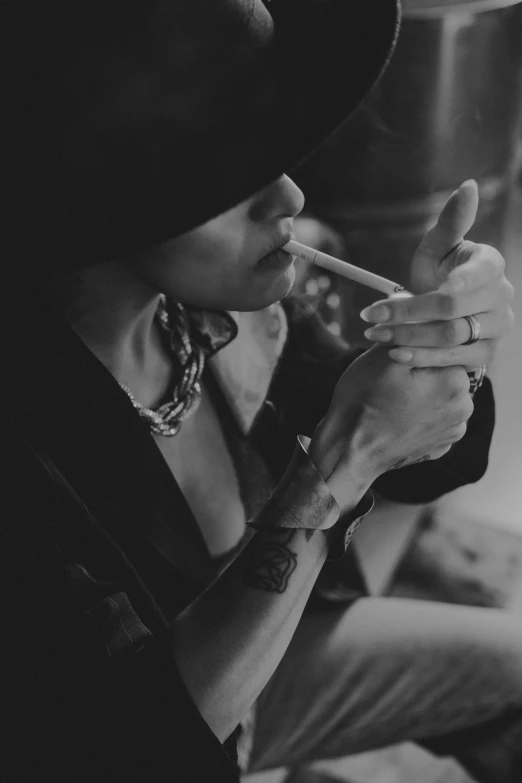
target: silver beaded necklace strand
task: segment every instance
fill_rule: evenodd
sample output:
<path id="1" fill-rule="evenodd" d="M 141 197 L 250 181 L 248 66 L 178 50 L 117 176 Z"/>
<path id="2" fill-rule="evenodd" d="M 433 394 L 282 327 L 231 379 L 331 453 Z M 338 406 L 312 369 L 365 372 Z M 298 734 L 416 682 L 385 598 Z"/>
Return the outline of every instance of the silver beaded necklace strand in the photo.
<path id="1" fill-rule="evenodd" d="M 174 386 L 172 400 L 153 410 L 147 408 L 137 401 L 127 386 L 120 382 L 121 388 L 126 392 L 138 413 L 147 423 L 152 433 L 171 438 L 178 433 L 184 420 L 197 411 L 201 400 L 201 390 L 200 379 L 205 365 L 205 353 L 202 347 L 191 342 L 189 321 L 184 307 L 179 303 L 171 303 L 170 312 L 167 307 L 166 300 L 162 295 L 158 308 L 157 317 L 162 328 L 168 333 L 172 355 L 179 364 L 183 372 L 180 381 Z"/>

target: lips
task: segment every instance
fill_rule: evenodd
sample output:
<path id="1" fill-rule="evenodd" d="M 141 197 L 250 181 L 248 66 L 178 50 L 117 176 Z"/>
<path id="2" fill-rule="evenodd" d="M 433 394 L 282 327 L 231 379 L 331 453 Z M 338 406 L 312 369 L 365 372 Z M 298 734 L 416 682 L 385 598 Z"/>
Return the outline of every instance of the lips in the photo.
<path id="1" fill-rule="evenodd" d="M 279 248 L 263 257 L 258 263 L 261 267 L 271 269 L 283 269 L 289 267 L 294 261 L 296 257 L 288 253 L 281 248 Z"/>
<path id="2" fill-rule="evenodd" d="M 264 262 L 275 254 L 279 254 L 281 248 L 287 244 L 291 240 L 295 239 L 295 235 L 293 233 L 289 232 L 279 239 L 268 252 L 260 259 L 258 263 Z M 285 255 L 290 255 L 286 253 Z"/>

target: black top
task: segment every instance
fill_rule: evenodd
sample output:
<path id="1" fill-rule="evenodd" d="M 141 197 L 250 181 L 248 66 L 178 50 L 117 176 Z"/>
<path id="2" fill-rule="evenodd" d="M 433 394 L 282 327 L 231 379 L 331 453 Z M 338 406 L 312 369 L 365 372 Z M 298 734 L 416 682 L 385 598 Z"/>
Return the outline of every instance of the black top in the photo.
<path id="1" fill-rule="evenodd" d="M 29 308 L 18 331 L 2 347 L 3 382 L 2 393 L 0 572 L 4 640 L 1 648 L 2 710 L 7 719 L 2 735 L 2 780 L 195 782 L 239 780 L 231 741 L 223 748 L 196 709 L 174 664 L 165 636 L 170 623 L 214 578 L 216 570 L 193 515 L 153 439 L 120 386 L 67 325 L 51 314 Z M 317 318 L 288 300 L 284 304 L 290 319 L 289 339 L 267 396 L 270 401 L 260 412 L 248 441 L 248 448 L 260 457 L 276 482 L 293 452 L 297 432 L 310 435 L 328 405 L 335 381 L 355 354 L 323 327 Z M 476 407 L 465 437 L 442 459 L 387 474 L 374 485 L 380 494 L 404 502 L 424 502 L 482 476 L 486 466 L 494 416 L 492 391 L 488 381 L 476 396 Z"/>

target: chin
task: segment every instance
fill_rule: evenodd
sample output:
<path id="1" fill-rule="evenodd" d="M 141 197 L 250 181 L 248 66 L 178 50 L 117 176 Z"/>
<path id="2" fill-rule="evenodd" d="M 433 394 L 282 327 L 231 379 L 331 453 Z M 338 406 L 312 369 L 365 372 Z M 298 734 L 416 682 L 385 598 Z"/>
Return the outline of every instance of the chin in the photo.
<path id="1" fill-rule="evenodd" d="M 242 306 L 238 306 L 227 308 L 231 310 L 246 311 L 257 311 L 265 308 L 289 295 L 295 282 L 295 269 L 293 264 L 273 280 L 270 285 L 255 293 L 251 291 L 243 299 Z"/>
<path id="2" fill-rule="evenodd" d="M 263 285 L 259 285 L 259 280 L 255 280 L 248 287 L 245 285 L 233 291 L 204 291 L 191 289 L 182 292 L 173 290 L 174 287 L 164 286 L 162 293 L 189 306 L 203 309 L 227 311 L 236 311 L 251 312 L 261 310 L 284 298 L 290 293 L 295 281 L 295 269 L 293 265 L 287 269 L 272 277 L 269 283 L 263 280 Z"/>

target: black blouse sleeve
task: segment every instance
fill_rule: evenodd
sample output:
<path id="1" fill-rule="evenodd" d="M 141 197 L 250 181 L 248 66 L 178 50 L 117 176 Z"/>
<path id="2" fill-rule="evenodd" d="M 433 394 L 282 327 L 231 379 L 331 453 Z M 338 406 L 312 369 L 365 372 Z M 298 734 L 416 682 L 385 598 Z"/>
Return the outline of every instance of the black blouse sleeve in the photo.
<path id="1" fill-rule="evenodd" d="M 133 567 L 52 464 L 48 457 L 4 418 L 0 443 L 0 461 L 3 479 L 0 496 L 0 601 L 3 639 L 0 651 L 2 712 L 9 717 L 2 732 L 2 772 L 4 780 L 103 781 L 177 781 L 191 783 L 209 780 L 239 781 L 237 767 L 198 712 L 176 668 L 167 639 L 168 627 Z"/>

